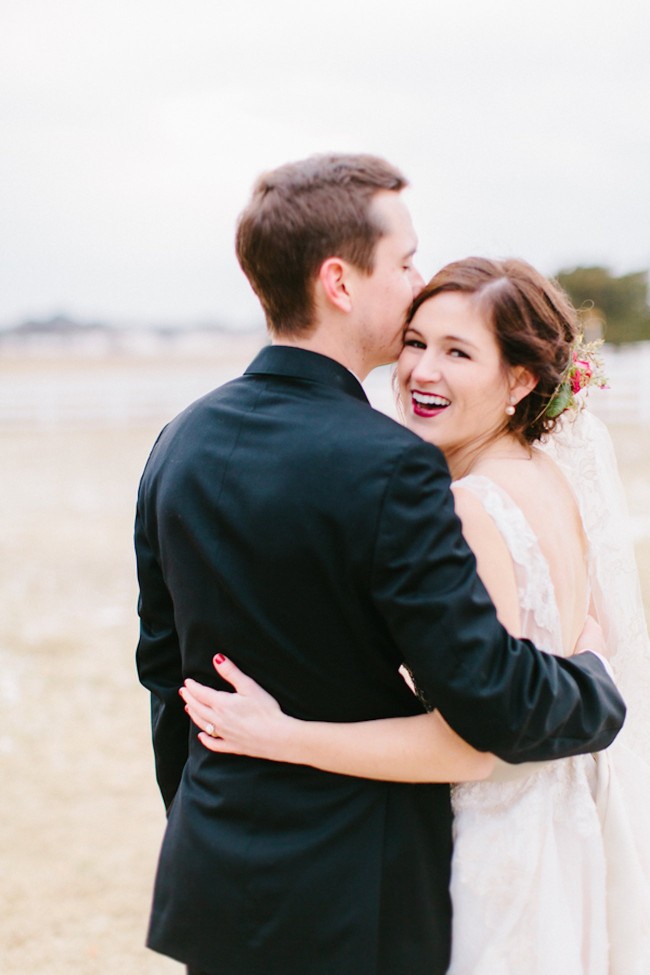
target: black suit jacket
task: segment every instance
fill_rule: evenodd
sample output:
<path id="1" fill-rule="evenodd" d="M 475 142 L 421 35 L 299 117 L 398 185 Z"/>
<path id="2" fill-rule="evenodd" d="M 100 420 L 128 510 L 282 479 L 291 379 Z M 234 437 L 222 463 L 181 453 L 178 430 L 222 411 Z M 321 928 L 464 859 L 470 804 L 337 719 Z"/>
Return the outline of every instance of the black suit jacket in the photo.
<path id="1" fill-rule="evenodd" d="M 469 742 L 513 762 L 547 759 L 605 747 L 623 722 L 624 706 L 598 660 L 590 654 L 562 661 L 508 636 L 499 625 L 455 516 L 446 465 L 440 452 L 369 406 L 361 386 L 344 367 L 325 357 L 292 347 L 266 347 L 244 375 L 196 402 L 168 426 L 157 441 L 142 478 L 136 528 L 141 627 L 137 657 L 140 679 L 150 691 L 157 777 L 170 813 L 157 874 L 149 946 L 200 968 L 226 975 L 431 975 L 444 972 L 449 958 L 451 819 L 448 787 L 374 782 L 237 756 L 217 756 L 199 745 L 177 691 L 186 676 L 218 686 L 210 660 L 221 650 L 277 697 L 283 710 L 301 718 L 343 722 L 418 713 L 422 707 L 397 672 L 405 661 L 425 696 Z"/>

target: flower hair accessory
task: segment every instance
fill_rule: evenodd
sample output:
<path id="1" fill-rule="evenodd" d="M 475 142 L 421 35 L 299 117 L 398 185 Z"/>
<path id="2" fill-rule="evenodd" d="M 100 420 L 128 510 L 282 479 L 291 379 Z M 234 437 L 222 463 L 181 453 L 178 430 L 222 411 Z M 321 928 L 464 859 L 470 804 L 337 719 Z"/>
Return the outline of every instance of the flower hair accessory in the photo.
<path id="1" fill-rule="evenodd" d="M 553 419 L 559 416 L 567 409 L 579 409 L 585 402 L 579 403 L 576 397 L 581 391 L 595 386 L 602 389 L 609 388 L 603 371 L 604 367 L 602 357 L 598 354 L 604 340 L 584 344 L 583 336 L 579 336 L 573 348 L 569 364 L 559 384 L 544 411 L 544 415 Z"/>

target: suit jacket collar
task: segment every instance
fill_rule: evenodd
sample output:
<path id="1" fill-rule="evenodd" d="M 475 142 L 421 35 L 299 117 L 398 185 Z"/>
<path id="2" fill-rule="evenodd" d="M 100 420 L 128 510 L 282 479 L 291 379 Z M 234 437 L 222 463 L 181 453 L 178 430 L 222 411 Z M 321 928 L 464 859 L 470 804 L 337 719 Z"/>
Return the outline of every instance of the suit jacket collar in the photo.
<path id="1" fill-rule="evenodd" d="M 274 345 L 263 348 L 246 370 L 244 374 L 259 375 L 269 375 L 296 378 L 339 388 L 344 392 L 368 403 L 366 395 L 359 381 L 346 367 L 334 360 L 321 354 L 291 346 Z"/>

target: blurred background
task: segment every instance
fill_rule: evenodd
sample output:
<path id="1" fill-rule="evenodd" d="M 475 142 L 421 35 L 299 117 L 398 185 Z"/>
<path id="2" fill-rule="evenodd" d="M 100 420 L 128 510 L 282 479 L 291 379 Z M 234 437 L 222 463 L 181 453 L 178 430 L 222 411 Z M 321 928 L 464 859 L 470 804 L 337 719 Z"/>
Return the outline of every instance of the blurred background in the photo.
<path id="1" fill-rule="evenodd" d="M 328 150 L 375 152 L 399 165 L 412 182 L 407 197 L 420 238 L 417 264 L 426 279 L 444 262 L 468 255 L 520 256 L 561 281 L 581 309 L 588 338 L 602 336 L 609 391 L 593 391 L 589 403 L 611 428 L 626 489 L 646 608 L 650 611 L 650 236 L 649 9 L 644 0 L 549 0 L 543 3 L 334 0 L 322 8 L 292 0 L 242 0 L 231 9 L 207 0 L 20 0 L 7 0 L 0 10 L 2 152 L 0 156 L 0 662 L 0 969 L 4 975 L 166 975 L 182 968 L 143 949 L 155 859 L 165 821 L 150 758 L 147 694 L 138 686 L 132 661 L 137 635 L 131 529 L 138 478 L 159 428 L 193 399 L 240 372 L 265 340 L 262 317 L 233 256 L 233 226 L 258 172 L 289 160 Z M 365 384 L 373 404 L 390 412 L 389 373 L 379 369 Z"/>

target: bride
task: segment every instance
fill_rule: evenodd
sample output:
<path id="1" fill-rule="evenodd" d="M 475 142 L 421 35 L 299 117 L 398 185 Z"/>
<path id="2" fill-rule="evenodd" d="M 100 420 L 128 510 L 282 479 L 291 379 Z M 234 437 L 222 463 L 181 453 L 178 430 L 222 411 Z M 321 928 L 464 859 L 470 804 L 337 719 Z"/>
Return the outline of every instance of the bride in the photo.
<path id="1" fill-rule="evenodd" d="M 528 637 L 538 646 L 570 654 L 589 610 L 604 627 L 613 667 L 629 707 L 626 729 L 608 753 L 512 767 L 461 742 L 436 711 L 425 716 L 346 724 L 303 722 L 283 714 L 274 700 L 219 653 L 216 669 L 239 693 L 229 695 L 188 680 L 182 694 L 205 748 L 309 765 L 344 774 L 399 781 L 453 781 L 454 814 L 452 975 L 642 975 L 650 955 L 650 845 L 644 820 L 650 790 L 648 702 L 650 698 L 650 656 L 631 547 L 627 541 L 615 463 L 604 428 L 575 402 L 581 387 L 599 381 L 597 368 L 578 342 L 576 315 L 564 293 L 524 262 L 469 259 L 448 265 L 436 274 L 412 306 L 396 376 L 401 412 L 409 428 L 444 451 L 453 479 L 456 510 L 500 619 L 513 635 Z"/>

